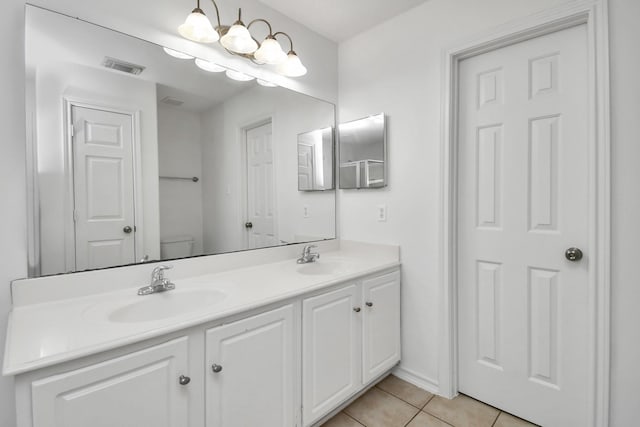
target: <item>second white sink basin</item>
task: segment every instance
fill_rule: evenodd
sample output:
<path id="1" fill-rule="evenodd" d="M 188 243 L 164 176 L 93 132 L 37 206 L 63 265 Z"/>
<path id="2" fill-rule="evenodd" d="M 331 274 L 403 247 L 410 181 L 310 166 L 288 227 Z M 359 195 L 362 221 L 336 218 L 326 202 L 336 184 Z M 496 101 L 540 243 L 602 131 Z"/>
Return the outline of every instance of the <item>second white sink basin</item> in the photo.
<path id="1" fill-rule="evenodd" d="M 118 323 L 128 323 L 145 322 L 165 319 L 193 312 L 199 312 L 209 307 L 215 306 L 224 300 L 228 296 L 221 291 L 205 289 L 176 290 L 136 297 L 137 301 L 114 307 L 101 306 L 99 310 L 108 321 Z"/>

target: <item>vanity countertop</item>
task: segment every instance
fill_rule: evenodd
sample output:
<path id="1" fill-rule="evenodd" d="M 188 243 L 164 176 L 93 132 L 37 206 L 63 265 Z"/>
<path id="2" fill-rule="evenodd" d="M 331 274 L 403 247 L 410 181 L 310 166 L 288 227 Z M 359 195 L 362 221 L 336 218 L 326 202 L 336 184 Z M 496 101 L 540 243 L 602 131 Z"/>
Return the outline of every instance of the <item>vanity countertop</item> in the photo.
<path id="1" fill-rule="evenodd" d="M 138 297 L 136 287 L 53 301 L 15 306 L 9 316 L 3 371 L 3 375 L 14 375 L 97 353 L 226 317 L 322 289 L 338 283 L 398 266 L 400 262 L 398 246 L 361 244 L 350 242 L 323 253 L 316 264 L 297 265 L 295 258 L 264 264 L 172 280 L 176 286 L 176 290 Z M 193 301 L 198 308 L 182 310 L 174 316 L 153 320 L 154 312 L 147 312 L 153 301 L 161 303 L 175 297 L 182 298 L 187 306 Z M 170 261 L 176 268 L 168 272 L 167 277 L 180 268 L 179 262 Z M 127 314 L 136 317 L 135 321 L 129 321 Z M 117 320 L 109 320 L 110 316 Z"/>

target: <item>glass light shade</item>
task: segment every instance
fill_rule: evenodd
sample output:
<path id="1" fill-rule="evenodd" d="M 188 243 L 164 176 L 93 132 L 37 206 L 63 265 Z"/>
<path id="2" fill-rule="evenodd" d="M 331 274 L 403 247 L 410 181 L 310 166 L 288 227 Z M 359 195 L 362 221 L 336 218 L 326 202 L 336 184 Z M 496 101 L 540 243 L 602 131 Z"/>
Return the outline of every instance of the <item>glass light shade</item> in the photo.
<path id="1" fill-rule="evenodd" d="M 269 64 L 279 64 L 283 62 L 287 59 L 287 55 L 282 49 L 279 43 L 273 37 L 267 37 L 262 43 L 259 48 L 255 51 L 254 56 L 256 60 L 260 63 Z"/>
<path id="2" fill-rule="evenodd" d="M 250 54 L 254 52 L 258 49 L 258 45 L 256 42 L 251 36 L 247 28 L 242 23 L 236 23 L 230 27 L 227 33 L 220 39 L 220 43 L 227 49 L 235 53 Z"/>
<path id="3" fill-rule="evenodd" d="M 278 85 L 274 83 L 265 80 L 259 79 L 256 80 L 259 85 L 266 87 L 277 87 Z"/>
<path id="4" fill-rule="evenodd" d="M 163 46 L 163 50 L 169 55 L 175 58 L 182 59 L 193 59 L 194 57 L 192 56 L 179 51 L 174 50 Z"/>
<path id="5" fill-rule="evenodd" d="M 278 72 L 283 75 L 290 77 L 297 77 L 305 75 L 307 71 L 306 67 L 302 63 L 294 51 L 290 51 L 287 56 L 287 58 L 284 62 L 280 64 L 278 68 Z"/>
<path id="6" fill-rule="evenodd" d="M 195 61 L 196 66 L 201 69 L 208 72 L 216 72 L 214 73 L 222 72 L 227 70 L 227 68 L 221 66 L 210 61 L 205 60 L 200 58 L 196 58 Z"/>
<path id="7" fill-rule="evenodd" d="M 226 72 L 226 76 L 230 78 L 231 79 L 239 81 L 249 81 L 254 79 L 254 77 L 238 71 L 228 69 Z"/>
<path id="8" fill-rule="evenodd" d="M 194 9 L 194 11 L 186 18 L 185 23 L 178 27 L 178 31 L 183 37 L 196 42 L 207 43 L 211 43 L 215 42 L 219 39 L 219 35 L 214 29 L 208 18 L 198 9 Z"/>

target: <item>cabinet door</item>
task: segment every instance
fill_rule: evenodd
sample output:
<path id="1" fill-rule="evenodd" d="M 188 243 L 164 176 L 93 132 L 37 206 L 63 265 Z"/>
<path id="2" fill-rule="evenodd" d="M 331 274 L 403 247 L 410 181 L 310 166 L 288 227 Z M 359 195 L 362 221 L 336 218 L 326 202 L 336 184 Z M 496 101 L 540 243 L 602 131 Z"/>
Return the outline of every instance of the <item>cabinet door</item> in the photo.
<path id="1" fill-rule="evenodd" d="M 397 271 L 363 281 L 363 322 L 363 383 L 367 383 L 390 368 L 400 360 L 400 273 Z"/>
<path id="2" fill-rule="evenodd" d="M 246 426 L 277 427 L 290 427 L 294 425 L 294 376 L 296 371 L 294 348 L 293 305 L 288 306 L 208 330 L 206 334 L 206 359 L 208 363 L 206 377 L 206 427 L 242 427 Z M 216 372 L 211 368 L 216 364 Z"/>
<path id="3" fill-rule="evenodd" d="M 189 425 L 188 414 L 188 386 L 179 385 L 179 375 L 188 375 L 187 366 L 187 337 L 182 337 L 168 342 L 94 365 L 38 380 L 32 383 L 33 427 L 183 427 Z"/>
<path id="4" fill-rule="evenodd" d="M 354 284 L 329 293 L 305 299 L 303 305 L 303 424 L 308 425 L 327 413 L 357 390 L 361 384 L 360 365 L 361 351 L 361 319 L 362 311 L 360 305 L 361 298 L 359 286 Z"/>

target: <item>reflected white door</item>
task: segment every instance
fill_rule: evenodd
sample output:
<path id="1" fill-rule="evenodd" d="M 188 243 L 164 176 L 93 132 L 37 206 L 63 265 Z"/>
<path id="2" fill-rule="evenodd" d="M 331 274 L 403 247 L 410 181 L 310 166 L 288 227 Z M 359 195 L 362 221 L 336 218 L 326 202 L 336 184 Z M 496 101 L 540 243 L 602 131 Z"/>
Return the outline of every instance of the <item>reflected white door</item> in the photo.
<path id="1" fill-rule="evenodd" d="M 124 114 L 96 109 L 73 106 L 71 111 L 73 127 L 73 159 L 75 242 L 75 269 L 80 270 L 135 263 L 134 186 L 132 116 Z"/>
<path id="2" fill-rule="evenodd" d="M 278 245 L 276 232 L 275 193 L 272 141 L 272 127 L 270 122 L 246 131 L 247 190 L 247 219 L 245 226 L 248 238 L 247 245 L 249 249 Z"/>
<path id="3" fill-rule="evenodd" d="M 589 360 L 588 271 L 589 193 L 588 146 L 587 35 L 585 24 L 469 58 L 461 62 L 459 78 L 458 297 L 459 391 L 544 426 L 587 426 L 589 379 L 592 368 Z M 565 257 L 565 249 L 575 246 L 583 250 L 586 258 L 572 262 Z"/>
<path id="4" fill-rule="evenodd" d="M 313 157 L 314 153 L 313 145 L 298 142 L 298 190 L 313 190 L 315 187 L 313 165 L 314 161 Z"/>

